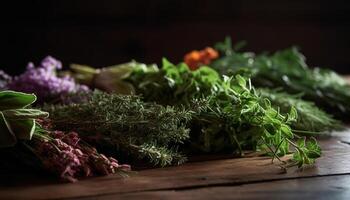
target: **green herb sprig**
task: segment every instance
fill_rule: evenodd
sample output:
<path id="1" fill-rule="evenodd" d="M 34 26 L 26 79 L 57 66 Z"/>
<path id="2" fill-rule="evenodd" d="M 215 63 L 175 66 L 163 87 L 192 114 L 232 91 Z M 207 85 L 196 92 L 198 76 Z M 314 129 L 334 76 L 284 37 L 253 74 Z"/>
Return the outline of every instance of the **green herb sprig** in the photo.
<path id="1" fill-rule="evenodd" d="M 229 37 L 223 42 L 215 45 L 216 49 L 222 53 L 222 57 L 213 62 L 211 66 L 222 74 L 231 75 L 243 70 L 250 71 L 253 84 L 258 87 L 281 88 L 286 92 L 293 94 L 302 94 L 302 98 L 308 100 L 315 102 L 317 106 L 319 106 L 339 118 L 346 116 L 350 113 L 350 87 L 343 78 L 333 71 L 325 69 L 317 68 L 312 69 L 305 63 L 305 58 L 295 46 L 284 50 L 278 51 L 272 54 L 263 53 L 259 55 L 249 52 L 239 52 L 238 49 L 242 47 L 241 42 L 234 48 Z"/>
<path id="2" fill-rule="evenodd" d="M 262 150 L 270 153 L 271 156 L 278 159 L 283 156 L 292 151 L 291 144 L 295 150 L 293 162 L 300 166 L 304 164 L 312 164 L 321 153 L 317 143 L 313 143 L 315 146 L 302 146 L 292 141 L 299 137 L 294 134 L 289 125 L 296 121 L 297 111 L 292 107 L 286 115 L 283 115 L 277 110 L 272 107 L 270 101 L 257 95 L 249 80 L 241 76 L 221 78 L 215 70 L 204 66 L 195 71 L 190 71 L 188 67 L 182 63 L 176 66 L 163 58 L 163 67 L 159 70 L 141 70 L 136 68 L 134 73 L 130 75 L 128 80 L 134 84 L 137 94 L 142 94 L 146 101 L 153 101 L 167 105 L 184 106 L 188 108 L 193 107 L 193 102 L 204 102 L 198 111 L 190 122 L 191 129 L 190 138 L 190 151 L 193 152 L 197 151 L 210 153 L 217 152 L 238 152 L 243 155 L 243 150 Z M 318 152 L 317 156 L 313 155 L 309 156 L 308 151 Z"/>
<path id="3" fill-rule="evenodd" d="M 36 125 L 35 119 L 49 116 L 48 113 L 35 109 L 28 108 L 30 105 L 36 101 L 36 96 L 33 94 L 28 94 L 19 92 L 11 91 L 0 91 L 0 147 L 8 147 L 13 146 L 17 143 L 18 139 L 23 140 L 30 140 L 34 134 Z"/>
<path id="4" fill-rule="evenodd" d="M 308 157 L 306 152 L 309 150 L 294 144 L 295 140 L 299 138 L 292 130 L 289 126 L 297 122 L 297 111 L 294 107 L 290 106 L 288 111 L 281 114 L 277 108 L 276 110 L 269 100 L 257 94 L 249 79 L 239 76 L 233 77 L 225 76 L 222 78 L 214 69 L 204 66 L 195 71 L 190 71 L 186 64 L 182 63 L 175 65 L 163 58 L 163 64 L 161 70 L 153 65 L 147 65 L 133 61 L 133 62 L 117 65 L 122 69 L 128 72 L 127 76 L 118 79 L 119 82 L 131 84 L 133 88 L 131 91 L 141 95 L 145 101 L 159 103 L 163 105 L 167 105 L 184 107 L 195 112 L 187 126 L 191 129 L 189 142 L 185 143 L 185 151 L 189 153 L 213 153 L 217 152 L 236 153 L 243 155 L 244 150 L 260 150 L 268 153 L 273 157 L 278 159 L 282 156 L 295 150 L 295 154 L 301 152 L 300 156 L 294 156 L 293 164 L 294 163 L 300 166 L 304 164 L 312 164 L 316 157 Z M 319 148 L 315 150 L 320 157 L 321 152 Z M 80 76 L 78 71 L 75 69 L 76 76 Z M 108 68 L 104 71 L 111 71 Z"/>
<path id="5" fill-rule="evenodd" d="M 113 148 L 115 152 L 122 152 L 135 161 L 136 159 L 143 158 L 154 164 L 162 166 L 173 164 L 179 164 L 187 160 L 182 154 L 177 151 L 178 147 L 189 137 L 189 131 L 185 126 L 187 122 L 191 117 L 192 112 L 179 108 L 175 108 L 168 106 L 162 106 L 151 103 L 144 103 L 138 96 L 124 96 L 113 94 L 109 94 L 96 91 L 86 103 L 61 106 L 57 106 L 45 107 L 52 113 L 51 117 L 54 127 L 61 130 L 74 131 L 79 132 L 80 136 L 88 140 L 94 139 L 98 143 L 105 147 L 109 146 Z"/>
<path id="6" fill-rule="evenodd" d="M 324 132 L 343 129 L 341 122 L 335 119 L 330 115 L 324 111 L 320 109 L 312 102 L 301 99 L 301 95 L 292 95 L 277 89 L 259 88 L 258 87 L 257 92 L 262 98 L 266 98 L 270 100 L 271 104 L 275 109 L 279 109 L 281 113 L 285 114 L 289 112 L 292 107 L 296 109 L 298 116 L 297 121 L 293 122 L 291 125 L 295 132 L 299 129 L 300 133 L 308 134 L 319 134 Z"/>

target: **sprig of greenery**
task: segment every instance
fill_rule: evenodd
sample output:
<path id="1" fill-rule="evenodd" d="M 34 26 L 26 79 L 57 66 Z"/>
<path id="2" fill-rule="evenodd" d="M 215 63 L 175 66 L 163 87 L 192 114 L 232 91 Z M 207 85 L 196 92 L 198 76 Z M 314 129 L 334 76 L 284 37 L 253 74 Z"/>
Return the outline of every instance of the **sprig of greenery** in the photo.
<path id="1" fill-rule="evenodd" d="M 334 119 L 333 117 L 317 107 L 313 102 L 308 101 L 301 99 L 301 95 L 292 95 L 281 91 L 277 89 L 259 88 L 258 87 L 257 92 L 262 98 L 266 98 L 270 100 L 271 104 L 275 109 L 279 109 L 281 113 L 285 114 L 289 112 L 292 107 L 296 109 L 298 116 L 297 121 L 292 123 L 292 128 L 295 130 L 299 130 L 305 133 L 308 132 L 312 134 L 316 134 L 320 132 L 323 132 L 335 130 L 341 130 L 343 127 L 339 121 Z"/>
<path id="2" fill-rule="evenodd" d="M 189 108 L 193 107 L 193 102 L 206 102 L 198 108 L 200 108 L 191 121 L 190 145 L 189 147 L 191 152 L 239 152 L 241 155 L 245 149 L 261 150 L 271 152 L 271 155 L 278 158 L 291 152 L 290 145 L 296 144 L 292 141 L 296 136 L 292 131 L 289 125 L 296 121 L 297 111 L 292 107 L 287 115 L 283 115 L 277 110 L 272 107 L 270 101 L 257 95 L 249 80 L 238 75 L 234 78 L 225 76 L 222 79 L 215 70 L 204 66 L 195 71 L 190 71 L 186 65 L 182 63 L 176 66 L 164 59 L 162 69 L 149 71 L 136 68 L 134 73 L 128 79 L 135 87 L 137 93 L 142 94 L 147 101 L 153 101 L 167 105 L 180 105 Z M 294 158 L 296 163 L 309 164 L 315 161 L 315 157 L 302 157 L 295 155 Z M 308 155 L 307 150 L 297 145 L 297 149 L 294 154 Z M 311 162 L 303 162 L 307 160 Z"/>
<path id="3" fill-rule="evenodd" d="M 259 87 L 282 88 L 287 92 L 293 94 L 303 94 L 301 98 L 315 102 L 319 106 L 338 117 L 348 115 L 350 110 L 350 87 L 345 80 L 333 71 L 325 69 L 316 68 L 312 69 L 306 64 L 304 55 L 302 55 L 296 47 L 293 47 L 270 54 L 265 53 L 258 55 L 248 52 L 238 52 L 236 48 L 232 48 L 231 40 L 228 37 L 224 42 L 216 44 L 216 49 L 220 50 L 223 56 L 210 65 L 223 74 L 229 75 L 237 73 L 243 69 L 248 69 L 251 73 L 252 82 Z"/>
<path id="4" fill-rule="evenodd" d="M 269 100 L 258 95 L 249 80 L 241 76 L 231 77 L 225 76 L 222 78 L 216 71 L 209 67 L 203 66 L 195 71 L 190 71 L 188 67 L 183 62 L 176 66 L 163 58 L 163 65 L 161 70 L 153 65 L 148 66 L 142 63 L 132 62 L 119 65 L 123 70 L 128 71 L 128 75 L 119 80 L 133 85 L 133 89 L 137 94 L 141 94 L 146 101 L 159 103 L 164 105 L 168 105 L 185 107 L 195 112 L 188 125 L 191 129 L 190 136 L 190 141 L 186 143 L 186 150 L 191 153 L 200 152 L 200 153 L 227 152 L 231 152 L 243 154 L 243 150 L 261 150 L 269 152 L 272 157 L 277 158 L 291 152 L 290 145 L 294 144 L 293 140 L 296 136 L 291 130 L 290 125 L 296 122 L 297 111 L 294 107 L 290 106 L 288 112 L 287 111 L 282 114 L 278 110 L 274 109 Z M 301 157 L 295 156 L 295 162 L 309 164 L 312 162 L 303 162 Z M 299 152 L 307 152 L 300 147 Z M 111 71 L 108 67 L 105 71 Z M 313 162 L 315 158 L 310 158 Z"/>
<path id="5" fill-rule="evenodd" d="M 191 118 L 192 112 L 179 108 L 174 108 L 170 106 L 162 106 L 155 104 L 142 102 L 140 98 L 136 96 L 124 96 L 113 94 L 109 94 L 96 91 L 86 103 L 61 106 L 56 106 L 46 107 L 50 112 L 53 125 L 59 130 L 76 131 L 84 138 L 97 138 L 97 143 L 105 143 L 104 146 L 112 146 L 116 152 L 120 151 L 129 155 L 132 159 L 145 158 L 151 162 L 163 166 L 173 164 L 178 164 L 185 160 L 184 156 L 177 152 L 177 146 L 183 143 L 189 136 L 189 131 L 185 126 L 187 122 Z"/>
<path id="6" fill-rule="evenodd" d="M 25 140 L 30 140 L 34 134 L 36 125 L 35 119 L 49 116 L 47 112 L 43 112 L 39 110 L 30 108 L 28 107 L 36 101 L 36 96 L 33 94 L 28 94 L 19 92 L 11 91 L 0 91 L 0 147 L 8 147 L 13 146 L 17 143 L 18 139 Z"/>

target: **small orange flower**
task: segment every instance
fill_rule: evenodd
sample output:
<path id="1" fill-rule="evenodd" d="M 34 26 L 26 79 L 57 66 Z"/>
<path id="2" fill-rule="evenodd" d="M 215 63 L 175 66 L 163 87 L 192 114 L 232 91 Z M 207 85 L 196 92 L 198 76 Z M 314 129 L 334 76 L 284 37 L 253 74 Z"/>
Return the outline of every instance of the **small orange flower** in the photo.
<path id="1" fill-rule="evenodd" d="M 204 52 L 207 57 L 211 59 L 215 59 L 218 58 L 219 55 L 217 51 L 210 47 L 208 47 L 204 49 Z"/>
<path id="2" fill-rule="evenodd" d="M 184 56 L 184 62 L 188 65 L 191 70 L 194 70 L 198 69 L 201 65 L 206 65 L 210 64 L 212 60 L 216 59 L 219 55 L 217 51 L 210 47 L 206 47 L 205 49 L 199 51 L 195 50 L 188 53 Z"/>

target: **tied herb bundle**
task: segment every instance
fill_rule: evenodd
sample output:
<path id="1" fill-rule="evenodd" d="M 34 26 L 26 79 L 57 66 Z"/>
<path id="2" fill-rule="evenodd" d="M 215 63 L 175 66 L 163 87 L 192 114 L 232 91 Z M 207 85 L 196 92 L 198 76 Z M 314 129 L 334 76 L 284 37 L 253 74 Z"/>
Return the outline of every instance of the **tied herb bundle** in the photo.
<path id="1" fill-rule="evenodd" d="M 164 107 L 156 104 L 142 102 L 140 98 L 136 96 L 124 96 L 113 94 L 109 94 L 96 91 L 92 95 L 85 103 L 60 106 L 53 106 L 45 108 L 50 111 L 53 126 L 58 129 L 68 131 L 78 131 L 81 137 L 104 148 L 110 149 L 114 152 L 119 152 L 127 159 L 133 160 L 142 159 L 154 164 L 162 166 L 173 164 L 179 164 L 185 161 L 185 157 L 176 148 L 189 138 L 189 131 L 185 126 L 192 114 L 192 112 L 180 108 L 176 109 L 169 106 Z"/>
<path id="2" fill-rule="evenodd" d="M 222 53 L 222 57 L 214 61 L 211 66 L 222 74 L 234 74 L 243 69 L 248 69 L 251 73 L 252 82 L 257 86 L 276 88 L 282 88 L 287 92 L 293 94 L 302 94 L 302 98 L 308 100 L 312 101 L 322 108 L 338 117 L 348 115 L 350 108 L 350 87 L 345 80 L 333 71 L 325 69 L 315 68 L 313 69 L 309 68 L 305 61 L 305 57 L 294 47 L 276 52 L 270 55 L 265 53 L 258 55 L 248 52 L 238 52 L 243 43 L 239 43 L 234 47 L 232 47 L 231 40 L 227 38 L 223 43 L 219 43 L 214 47 Z"/>
<path id="3" fill-rule="evenodd" d="M 32 109 L 28 107 L 36 101 L 36 95 L 10 91 L 0 91 L 0 152 L 2 159 L 0 166 L 6 166 L 5 169 L 11 169 L 24 166 L 36 169 L 49 171 L 57 175 L 63 179 L 73 182 L 77 180 L 77 178 L 103 174 L 104 175 L 114 173 L 121 173 L 131 168 L 127 165 L 119 165 L 117 160 L 113 158 L 108 158 L 101 154 L 81 140 L 77 133 L 73 132 L 65 133 L 61 131 L 49 131 L 50 127 L 45 118 L 49 114 L 36 109 Z"/>
<path id="4" fill-rule="evenodd" d="M 292 165 L 312 164 L 320 155 L 320 149 L 315 139 L 312 138 L 306 142 L 305 137 L 300 137 L 293 133 L 289 125 L 295 121 L 297 117 L 297 111 L 292 107 L 287 115 L 283 115 L 277 110 L 272 107 L 268 99 L 264 99 L 258 96 L 252 86 L 250 81 L 238 75 L 234 78 L 225 76 L 222 79 L 216 71 L 208 67 L 204 66 L 195 71 L 191 71 L 186 64 L 182 63 L 176 66 L 164 59 L 162 69 L 147 68 L 143 65 L 138 67 L 137 63 L 126 64 L 135 68 L 134 72 L 126 80 L 133 84 L 137 93 L 142 94 L 147 101 L 153 101 L 167 105 L 184 106 L 188 108 L 196 107 L 199 108 L 190 122 L 191 129 L 189 151 L 210 152 L 238 152 L 242 154 L 244 150 L 260 150 L 269 152 L 275 159 L 285 155 L 295 149 L 294 153 Z"/>

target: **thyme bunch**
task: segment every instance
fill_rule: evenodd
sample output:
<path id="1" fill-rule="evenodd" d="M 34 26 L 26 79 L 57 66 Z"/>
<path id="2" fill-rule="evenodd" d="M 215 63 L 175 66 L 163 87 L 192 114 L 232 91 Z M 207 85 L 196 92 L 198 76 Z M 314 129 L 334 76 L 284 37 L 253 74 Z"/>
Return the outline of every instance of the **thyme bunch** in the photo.
<path id="1" fill-rule="evenodd" d="M 138 96 L 124 96 L 96 91 L 86 103 L 46 107 L 50 112 L 53 125 L 61 130 L 72 131 L 77 131 L 84 138 L 88 140 L 93 140 L 105 147 L 109 146 L 113 148 L 115 152 L 120 152 L 132 159 L 145 159 L 154 164 L 162 166 L 173 164 L 179 164 L 185 161 L 185 157 L 177 151 L 178 146 L 189 137 L 189 131 L 185 126 L 187 122 L 191 117 L 192 113 L 184 109 L 158 105 L 153 103 L 144 103 Z"/>

